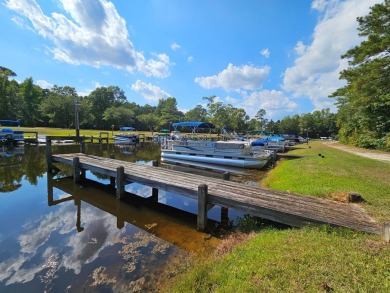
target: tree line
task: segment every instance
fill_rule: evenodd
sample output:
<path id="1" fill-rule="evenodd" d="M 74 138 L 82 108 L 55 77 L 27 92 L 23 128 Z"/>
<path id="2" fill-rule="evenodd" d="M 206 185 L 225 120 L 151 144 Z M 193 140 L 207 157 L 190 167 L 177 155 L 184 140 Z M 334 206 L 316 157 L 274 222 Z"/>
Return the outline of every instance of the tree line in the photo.
<path id="1" fill-rule="evenodd" d="M 177 109 L 177 100 L 173 97 L 159 100 L 157 106 L 145 105 L 141 106 L 134 102 L 130 102 L 123 90 L 116 86 L 98 87 L 87 96 L 79 96 L 75 88 L 68 86 L 54 86 L 50 89 L 43 89 L 34 83 L 31 77 L 20 83 L 11 78 L 17 75 L 10 69 L 0 66 L 0 115 L 1 119 L 20 120 L 23 126 L 30 127 L 40 126 L 45 127 L 75 128 L 75 121 L 76 109 L 79 120 L 80 129 L 118 130 L 121 126 L 132 126 L 139 130 L 159 131 L 164 128 L 171 128 L 172 123 L 183 121 L 197 121 L 210 122 L 216 125 L 216 132 L 220 132 L 222 128 L 227 126 L 233 128 L 238 132 L 245 133 L 249 131 L 275 133 L 289 133 L 307 135 L 311 137 L 326 136 L 333 136 L 337 135 L 336 114 L 331 113 L 328 109 L 300 115 L 288 116 L 276 121 L 265 119 L 266 111 L 260 108 L 255 117 L 250 119 L 245 110 L 216 100 L 215 96 L 202 98 L 206 106 L 198 105 L 185 113 Z"/>

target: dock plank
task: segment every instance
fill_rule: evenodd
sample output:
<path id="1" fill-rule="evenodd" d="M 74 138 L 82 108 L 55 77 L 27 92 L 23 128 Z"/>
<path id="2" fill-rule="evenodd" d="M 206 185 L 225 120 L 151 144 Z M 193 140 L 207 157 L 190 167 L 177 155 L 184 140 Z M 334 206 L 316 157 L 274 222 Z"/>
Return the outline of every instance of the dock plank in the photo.
<path id="1" fill-rule="evenodd" d="M 61 154 L 52 155 L 52 161 L 69 165 L 73 165 L 73 158 L 78 156 L 81 169 L 88 170 L 113 177 L 116 177 L 118 167 L 123 166 L 126 181 L 139 183 L 147 186 L 197 199 L 199 185 L 206 184 L 208 188 L 208 203 L 238 210 L 257 216 L 297 227 L 309 225 L 327 224 L 351 228 L 357 230 L 378 234 L 382 233 L 381 226 L 366 212 L 364 208 L 356 204 L 347 204 L 323 199 L 267 189 L 224 180 L 216 178 L 212 178 L 156 167 L 79 153 Z"/>

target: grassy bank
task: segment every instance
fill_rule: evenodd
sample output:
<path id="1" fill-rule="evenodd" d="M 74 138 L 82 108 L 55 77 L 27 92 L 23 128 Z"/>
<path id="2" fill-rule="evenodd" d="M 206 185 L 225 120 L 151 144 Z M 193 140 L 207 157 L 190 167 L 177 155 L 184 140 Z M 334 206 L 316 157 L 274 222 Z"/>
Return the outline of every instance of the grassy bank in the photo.
<path id="1" fill-rule="evenodd" d="M 38 132 L 39 135 L 60 136 L 73 136 L 77 135 L 75 129 L 54 128 L 42 127 L 9 127 L 15 130 L 22 130 L 28 132 Z M 109 137 L 112 137 L 114 133 L 115 134 L 121 133 L 123 131 L 113 131 L 109 130 L 105 131 L 99 130 L 81 129 L 80 131 L 80 135 L 83 136 L 92 136 L 97 137 L 99 136 L 101 132 L 105 132 L 109 134 Z M 153 133 L 149 132 L 133 132 L 142 134 L 141 133 L 146 135 L 150 135 Z"/>
<path id="2" fill-rule="evenodd" d="M 315 142 L 308 145 L 300 145 L 298 149 L 294 150 L 288 153 L 303 157 L 298 159 L 284 161 L 276 168 L 270 172 L 268 176 L 262 183 L 262 187 L 265 187 L 277 190 L 290 191 L 295 193 L 318 197 L 331 198 L 333 193 L 334 195 L 352 192 L 359 193 L 365 201 L 362 204 L 372 216 L 381 222 L 390 220 L 390 164 L 353 155 L 327 146 L 327 143 L 319 142 Z"/>
<path id="3" fill-rule="evenodd" d="M 212 255 L 199 259 L 183 274 L 178 275 L 166 290 L 176 292 L 331 292 L 390 292 L 390 245 L 385 243 L 380 236 L 357 232 L 348 229 L 323 227 L 318 228 L 290 229 L 280 230 L 271 228 L 260 231 L 250 240 L 234 248 L 230 253 Z M 329 147 L 325 144 L 319 142 L 303 145 L 290 153 L 303 156 L 298 159 L 282 161 L 269 175 L 262 184 L 270 188 L 319 197 L 329 197 L 331 193 L 355 192 L 361 194 L 366 201 L 363 205 L 378 221 L 390 220 L 390 164 L 358 157 Z"/>

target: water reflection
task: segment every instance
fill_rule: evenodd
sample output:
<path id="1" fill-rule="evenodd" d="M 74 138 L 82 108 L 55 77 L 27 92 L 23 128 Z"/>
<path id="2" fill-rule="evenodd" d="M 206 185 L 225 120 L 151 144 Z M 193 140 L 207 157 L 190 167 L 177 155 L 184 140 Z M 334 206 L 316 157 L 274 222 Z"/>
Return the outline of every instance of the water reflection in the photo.
<path id="1" fill-rule="evenodd" d="M 93 206 L 112 215 L 116 218 L 116 228 L 121 229 L 128 223 L 154 234 L 162 239 L 188 251 L 196 251 L 217 242 L 214 238 L 207 234 L 198 232 L 194 228 L 196 225 L 196 215 L 159 202 L 157 198 L 152 196 L 145 198 L 128 193 L 123 200 L 117 200 L 115 196 L 115 190 L 108 184 L 97 183 L 89 180 L 85 181 L 82 186 L 74 185 L 72 178 L 53 179 L 51 175 L 48 179 L 48 205 L 51 206 L 61 204 L 67 201 L 73 201 L 77 208 L 77 216 L 74 221 L 76 226 L 77 231 L 81 232 L 85 229 L 81 226 L 83 217 L 82 213 L 81 204 L 84 202 Z M 61 190 L 70 196 L 54 199 L 54 188 Z M 211 220 L 211 225 L 217 225 Z"/>
<path id="2" fill-rule="evenodd" d="M 3 149 L 1 154 L 0 177 L 1 182 L 0 205 L 0 292 L 130 292 L 140 288 L 146 292 L 157 276 L 166 271 L 167 262 L 175 257 L 186 257 L 188 252 L 213 246 L 217 241 L 213 236 L 196 232 L 196 201 L 183 197 L 160 191 L 157 197 L 150 197 L 152 192 L 151 188 L 135 184 L 127 185 L 125 190 L 129 193 L 125 200 L 118 201 L 109 185 L 109 180 L 87 171 L 87 181 L 81 185 L 74 184 L 69 177 L 71 170 L 61 165 L 61 171 L 54 177 L 46 175 L 45 150 L 43 146 L 26 146 L 16 149 Z M 160 160 L 160 150 L 157 145 L 149 144 L 124 148 L 106 144 L 87 145 L 87 153 L 107 157 L 113 154 L 119 159 L 134 162 L 150 164 L 152 160 Z M 80 147 L 76 145 L 53 145 L 53 153 L 78 152 Z M 217 206 L 208 212 L 213 224 L 218 225 L 222 213 Z M 234 211 L 229 211 L 229 218 L 234 219 Z"/>

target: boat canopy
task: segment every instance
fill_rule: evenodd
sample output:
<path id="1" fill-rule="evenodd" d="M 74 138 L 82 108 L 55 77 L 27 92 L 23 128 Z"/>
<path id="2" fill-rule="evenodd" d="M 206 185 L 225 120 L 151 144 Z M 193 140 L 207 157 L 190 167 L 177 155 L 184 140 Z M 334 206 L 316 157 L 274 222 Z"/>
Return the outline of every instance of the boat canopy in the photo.
<path id="1" fill-rule="evenodd" d="M 207 128 L 211 130 L 211 129 L 215 128 L 215 125 L 213 123 L 205 122 L 199 122 L 183 121 L 185 122 L 181 122 L 173 123 L 172 125 L 177 131 L 177 127 L 188 127 L 192 129 L 192 133 L 195 133 L 197 128 L 203 128 L 207 129 Z"/>
<path id="2" fill-rule="evenodd" d="M 120 131 L 132 131 L 136 130 L 134 127 L 124 126 L 120 128 Z"/>
<path id="3" fill-rule="evenodd" d="M 5 133 L 12 133 L 15 131 L 10 128 L 2 128 L 4 129 L 0 130 L 0 132 Z"/>
<path id="4" fill-rule="evenodd" d="M 215 125 L 211 123 L 205 122 L 197 122 L 183 121 L 185 122 L 181 122 L 173 123 L 172 125 L 174 128 L 181 127 L 201 128 L 215 128 Z"/>
<path id="5" fill-rule="evenodd" d="M 0 120 L 0 125 L 10 125 L 21 126 L 21 122 L 20 121 L 12 120 Z"/>

